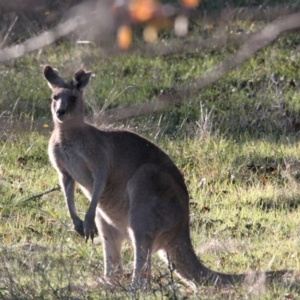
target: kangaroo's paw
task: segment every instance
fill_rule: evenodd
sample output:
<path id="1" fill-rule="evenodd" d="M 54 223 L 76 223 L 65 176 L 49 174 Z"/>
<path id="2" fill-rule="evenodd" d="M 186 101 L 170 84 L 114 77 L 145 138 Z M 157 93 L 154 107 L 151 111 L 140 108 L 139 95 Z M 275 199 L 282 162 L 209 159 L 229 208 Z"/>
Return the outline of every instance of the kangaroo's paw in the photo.
<path id="1" fill-rule="evenodd" d="M 96 229 L 95 223 L 94 220 L 90 220 L 86 218 L 85 219 L 83 223 L 84 231 L 84 236 L 87 242 L 89 238 L 93 241 L 95 235 Z"/>
<path id="2" fill-rule="evenodd" d="M 80 219 L 77 220 L 73 222 L 74 228 L 74 229 L 78 235 L 82 236 L 83 237 L 85 236 L 84 231 L 83 221 Z"/>

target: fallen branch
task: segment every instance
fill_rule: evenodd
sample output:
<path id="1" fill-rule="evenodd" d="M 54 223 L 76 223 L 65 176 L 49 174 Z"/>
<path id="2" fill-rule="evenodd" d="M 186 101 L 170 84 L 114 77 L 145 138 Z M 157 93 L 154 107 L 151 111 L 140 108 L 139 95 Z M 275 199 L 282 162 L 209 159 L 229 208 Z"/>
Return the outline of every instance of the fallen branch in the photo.
<path id="1" fill-rule="evenodd" d="M 36 194 L 33 195 L 29 197 L 24 199 L 17 202 L 17 205 L 24 204 L 22 203 L 28 202 L 32 200 L 37 199 L 45 195 L 55 191 L 59 191 L 61 189 L 59 185 L 56 186 L 43 192 Z"/>
<path id="2" fill-rule="evenodd" d="M 275 40 L 284 33 L 294 31 L 300 29 L 300 13 L 296 13 L 287 16 L 276 20 L 267 25 L 264 29 L 252 35 L 247 42 L 243 44 L 241 48 L 228 59 L 218 64 L 218 65 L 207 71 L 201 76 L 193 81 L 188 89 L 189 89 L 189 93 L 198 91 L 217 81 L 223 77 L 226 73 L 239 65 L 244 62 L 251 57 L 255 53 L 268 45 Z"/>
<path id="3" fill-rule="evenodd" d="M 284 33 L 300 29 L 300 13 L 296 13 L 278 19 L 272 22 L 259 32 L 255 33 L 242 45 L 240 49 L 226 60 L 218 64 L 214 67 L 206 71 L 199 77 L 189 83 L 179 87 L 175 93 L 167 94 L 158 96 L 155 100 L 145 102 L 137 105 L 133 105 L 109 110 L 99 117 L 98 121 L 112 123 L 132 117 L 149 114 L 163 110 L 172 105 L 184 102 L 188 98 L 221 79 L 225 74 L 247 60 L 255 53 L 268 45 Z"/>

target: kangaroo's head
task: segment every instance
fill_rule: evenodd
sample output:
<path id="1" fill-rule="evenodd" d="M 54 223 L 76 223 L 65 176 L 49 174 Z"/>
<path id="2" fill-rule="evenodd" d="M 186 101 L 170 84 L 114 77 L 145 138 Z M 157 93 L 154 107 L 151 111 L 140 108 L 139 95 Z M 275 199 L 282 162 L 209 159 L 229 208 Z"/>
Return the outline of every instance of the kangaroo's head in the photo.
<path id="1" fill-rule="evenodd" d="M 52 102 L 51 109 L 54 122 L 60 124 L 68 122 L 72 120 L 75 121 L 83 121 L 84 115 L 84 109 L 83 90 L 88 83 L 92 72 L 87 72 L 82 69 L 80 69 L 74 74 L 73 78 L 70 82 L 66 82 L 49 66 L 45 66 L 43 72 L 46 79 L 52 91 Z"/>

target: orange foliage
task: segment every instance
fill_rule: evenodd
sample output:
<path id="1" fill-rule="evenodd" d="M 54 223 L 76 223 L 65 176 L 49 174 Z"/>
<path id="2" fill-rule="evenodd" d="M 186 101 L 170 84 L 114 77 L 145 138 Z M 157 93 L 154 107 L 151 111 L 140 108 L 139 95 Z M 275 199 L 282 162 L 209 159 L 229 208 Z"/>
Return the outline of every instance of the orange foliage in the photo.
<path id="1" fill-rule="evenodd" d="M 169 15 L 165 16 L 164 6 L 160 2 L 160 0 L 129 0 L 128 6 L 123 3 L 125 10 L 125 19 L 123 20 L 123 24 L 140 23 L 147 23 L 143 33 L 145 41 L 152 43 L 157 41 L 159 30 L 171 29 L 175 25 L 175 33 L 179 36 L 183 36 L 187 34 L 188 28 L 188 19 L 185 17 L 177 18 L 175 24 Z M 117 45 L 122 50 L 126 50 L 129 48 L 132 41 L 132 28 L 128 25 L 123 25 L 118 28 L 117 37 Z M 199 5 L 201 0 L 180 0 L 181 4 L 187 8 L 192 9 Z M 113 4 L 112 10 L 116 17 L 120 14 L 122 15 L 122 9 L 118 12 L 119 6 Z M 174 8 L 172 15 L 176 15 L 176 8 Z"/>
<path id="2" fill-rule="evenodd" d="M 200 2 L 200 0 L 181 0 L 181 3 L 186 7 L 192 9 L 190 8 L 194 8 L 198 6 Z"/>
<path id="3" fill-rule="evenodd" d="M 151 19 L 152 19 L 154 14 L 157 9 L 157 2 L 154 0 L 131 0 L 129 4 L 128 11 L 131 18 L 134 22 L 145 22 Z"/>
<path id="4" fill-rule="evenodd" d="M 118 47 L 122 50 L 127 50 L 129 47 L 131 43 L 132 39 L 132 32 L 131 27 L 127 25 L 124 25 L 118 28 L 117 37 L 117 41 Z"/>

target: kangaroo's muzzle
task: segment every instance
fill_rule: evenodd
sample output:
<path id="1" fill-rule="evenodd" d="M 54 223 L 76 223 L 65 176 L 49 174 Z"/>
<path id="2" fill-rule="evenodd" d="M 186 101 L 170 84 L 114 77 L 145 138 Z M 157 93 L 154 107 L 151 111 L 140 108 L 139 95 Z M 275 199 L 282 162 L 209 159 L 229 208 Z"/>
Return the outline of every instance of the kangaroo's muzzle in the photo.
<path id="1" fill-rule="evenodd" d="M 66 113 L 65 109 L 58 109 L 56 113 L 56 116 L 59 118 L 65 115 Z"/>

